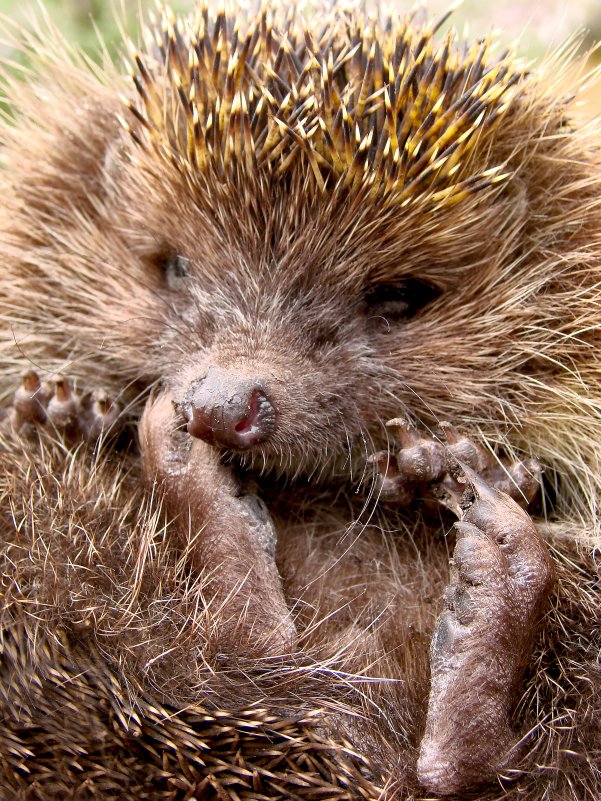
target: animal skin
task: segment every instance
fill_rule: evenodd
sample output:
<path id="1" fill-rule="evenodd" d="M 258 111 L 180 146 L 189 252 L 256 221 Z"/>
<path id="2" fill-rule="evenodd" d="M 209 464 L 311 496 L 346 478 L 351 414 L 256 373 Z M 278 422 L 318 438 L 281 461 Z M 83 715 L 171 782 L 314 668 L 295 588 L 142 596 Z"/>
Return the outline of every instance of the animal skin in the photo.
<path id="1" fill-rule="evenodd" d="M 47 21 L 35 34 L 18 33 L 34 70 L 27 82 L 5 75 L 12 115 L 2 121 L 0 335 L 5 412 L 0 433 L 0 635 L 0 799 L 430 799 L 447 796 L 494 801 L 592 801 L 601 795 L 600 610 L 598 497 L 601 485 L 601 145 L 595 124 L 574 123 L 574 97 L 564 91 L 575 45 L 528 71 L 515 53 L 493 55 L 490 38 L 471 43 L 418 13 L 399 20 L 334 6 L 301 21 L 295 12 L 269 3 L 256 10 L 218 12 L 202 5 L 181 21 L 166 9 L 146 26 L 141 47 L 130 46 L 129 76 L 108 61 L 96 67 L 70 48 Z"/>

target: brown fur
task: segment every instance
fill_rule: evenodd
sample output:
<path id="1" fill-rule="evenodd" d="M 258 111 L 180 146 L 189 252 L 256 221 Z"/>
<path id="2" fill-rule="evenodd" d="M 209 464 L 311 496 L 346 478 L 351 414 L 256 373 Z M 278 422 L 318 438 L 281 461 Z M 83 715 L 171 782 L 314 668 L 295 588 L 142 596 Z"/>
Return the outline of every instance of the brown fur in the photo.
<path id="1" fill-rule="evenodd" d="M 390 188 L 352 181 L 321 140 L 307 144 L 267 67 L 285 27 L 301 63 L 310 62 L 309 46 L 324 65 L 360 41 L 358 74 L 368 71 L 372 37 L 382 44 L 389 34 L 332 11 L 323 34 L 309 24 L 307 40 L 277 9 L 258 20 L 254 71 L 280 105 L 268 120 L 274 133 L 284 127 L 276 157 L 250 159 L 243 112 L 216 136 L 205 164 L 190 155 L 188 110 L 179 106 L 176 73 L 188 89 L 172 24 L 166 16 L 170 64 L 165 77 L 149 51 L 142 59 L 152 79 L 140 97 L 110 64 L 96 71 L 48 32 L 36 62 L 42 78 L 9 88 L 17 119 L 3 125 L 0 299 L 4 393 L 7 399 L 24 367 L 65 372 L 87 389 L 100 384 L 122 403 L 124 424 L 138 420 L 154 386 L 165 387 L 177 400 L 212 363 L 242 376 L 264 375 L 278 404 L 276 437 L 237 462 L 258 482 L 278 529 L 277 561 L 288 606 L 279 608 L 277 575 L 267 595 L 257 586 L 253 545 L 239 552 L 251 565 L 233 580 L 241 593 L 213 592 L 226 538 L 237 538 L 239 508 L 216 517 L 211 506 L 220 492 L 228 496 L 229 469 L 206 460 L 202 470 L 151 485 L 165 459 L 155 429 L 142 429 L 145 472 L 135 443 L 71 447 L 45 429 L 34 446 L 4 433 L 1 487 L 2 554 L 0 792 L 8 798 L 423 798 L 414 771 L 427 708 L 429 639 L 448 578 L 450 516 L 415 506 L 403 510 L 379 501 L 364 457 L 391 444 L 385 421 L 402 413 L 427 429 L 445 420 L 508 458 L 536 457 L 543 465 L 549 490 L 538 523 L 555 559 L 558 582 L 514 714 L 515 737 L 523 740 L 497 784 L 474 792 L 479 799 L 591 801 L 601 794 L 599 637 L 598 516 L 601 391 L 599 313 L 601 298 L 600 142 L 592 126 L 573 127 L 569 101 L 558 92 L 564 55 L 527 76 L 511 56 L 502 93 L 485 104 L 484 122 L 467 137 L 458 171 Z M 363 310 L 365 287 L 409 276 L 428 280 L 444 291 L 414 318 L 385 327 Z M 285 625 L 288 607 L 297 628 L 298 648 L 252 648 Z M 160 263 L 173 252 L 189 259 L 186 286 L 166 285 Z M 410 52 L 440 53 L 429 28 L 407 22 Z M 455 70 L 479 59 L 449 42 Z M 225 93 L 228 56 L 222 55 L 217 93 Z M 289 83 L 292 69 L 283 57 L 278 68 Z M 312 66 L 298 86 L 319 81 Z M 258 154 L 261 129 L 249 129 Z M 360 141 L 373 123 L 366 112 Z M 138 113 L 124 110 L 119 91 Z M 303 126 L 312 131 L 311 105 Z M 166 112 L 152 118 L 153 103 Z M 220 39 L 232 43 L 232 27 Z"/>

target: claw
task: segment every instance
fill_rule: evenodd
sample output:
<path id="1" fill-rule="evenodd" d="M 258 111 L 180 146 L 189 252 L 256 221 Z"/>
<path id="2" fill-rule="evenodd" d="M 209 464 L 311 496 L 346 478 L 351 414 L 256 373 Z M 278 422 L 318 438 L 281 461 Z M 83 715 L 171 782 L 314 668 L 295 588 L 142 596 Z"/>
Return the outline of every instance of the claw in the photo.
<path id="1" fill-rule="evenodd" d="M 22 381 L 21 385 L 16 391 L 13 398 L 13 426 L 17 431 L 25 424 L 45 423 L 46 417 L 45 406 L 47 402 L 47 397 L 38 375 L 34 370 L 26 370 L 21 377 Z"/>
<path id="2" fill-rule="evenodd" d="M 61 403 L 66 403 L 72 400 L 73 395 L 70 383 L 67 378 L 61 375 L 58 375 L 52 378 L 55 388 L 55 399 Z"/>
<path id="3" fill-rule="evenodd" d="M 79 432 L 80 428 L 78 419 L 79 407 L 79 399 L 76 394 L 72 391 L 71 385 L 67 378 L 61 375 L 56 375 L 52 380 L 54 387 L 54 394 L 48 403 L 47 412 L 48 417 L 52 423 L 57 429 L 66 431 L 69 435 L 74 435 Z"/>
<path id="4" fill-rule="evenodd" d="M 113 408 L 113 403 L 108 394 L 102 390 L 96 390 L 92 397 L 100 415 L 106 416 Z"/>
<path id="5" fill-rule="evenodd" d="M 101 390 L 96 390 L 92 395 L 89 413 L 88 430 L 88 437 L 93 439 L 110 430 L 117 419 L 119 414 L 119 407 L 105 391 Z"/>
<path id="6" fill-rule="evenodd" d="M 40 390 L 41 384 L 38 374 L 33 370 L 26 370 L 21 374 L 22 382 L 22 388 L 31 395 Z"/>
<path id="7" fill-rule="evenodd" d="M 395 418 L 390 420 L 386 423 L 386 427 L 396 429 L 396 433 L 402 448 L 408 448 L 413 446 L 419 442 L 421 437 L 417 430 L 404 418 Z"/>

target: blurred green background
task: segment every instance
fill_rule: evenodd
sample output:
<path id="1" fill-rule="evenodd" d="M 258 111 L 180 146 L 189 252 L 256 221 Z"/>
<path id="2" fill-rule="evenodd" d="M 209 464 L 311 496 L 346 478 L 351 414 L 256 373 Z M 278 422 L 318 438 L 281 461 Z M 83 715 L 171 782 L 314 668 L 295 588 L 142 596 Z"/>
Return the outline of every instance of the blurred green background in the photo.
<path id="1" fill-rule="evenodd" d="M 92 54 L 98 49 L 98 30 L 114 54 L 118 49 L 120 38 L 119 27 L 116 21 L 118 17 L 127 19 L 128 30 L 136 31 L 135 21 L 140 10 L 156 9 L 155 0 L 81 0 L 0 0 L 0 14 L 26 26 L 35 15 L 39 16 L 39 7 L 43 6 L 52 20 L 68 39 L 77 43 Z M 176 11 L 182 11 L 194 4 L 192 0 L 175 0 L 170 4 Z"/>
<path id="2" fill-rule="evenodd" d="M 601 38 L 601 3 L 596 0 L 508 0 L 466 0 L 453 16 L 457 25 L 463 26 L 464 20 L 469 20 L 472 35 L 484 34 L 492 27 L 499 28 L 509 41 L 522 34 L 523 50 L 535 56 L 542 54 L 551 45 L 565 38 L 571 31 L 585 27 L 591 31 L 591 39 Z M 119 38 L 113 7 L 122 8 L 130 19 L 134 21 L 139 7 L 143 9 L 156 6 L 153 0 L 77 0 L 46 0 L 45 4 L 52 18 L 66 35 L 89 50 L 93 50 L 97 42 L 93 19 L 109 44 L 114 47 Z M 35 0 L 0 0 L 0 12 L 14 20 L 25 23 L 36 6 Z M 449 0 L 431 0 L 427 5 L 437 15 L 450 6 Z M 400 12 L 413 6 L 413 0 L 397 1 L 388 6 Z M 194 0 L 173 0 L 172 7 L 180 11 L 190 7 Z M 311 6 L 318 6 L 320 2 L 313 2 Z"/>
<path id="3" fill-rule="evenodd" d="M 483 35 L 493 28 L 502 32 L 501 38 L 509 44 L 520 36 L 522 53 L 538 58 L 547 50 L 562 41 L 573 31 L 587 29 L 588 33 L 585 41 L 588 46 L 601 38 L 601 0 L 504 0 L 465 0 L 452 17 L 456 26 L 462 29 L 467 19 L 471 36 Z M 78 43 L 92 54 L 98 49 L 97 26 L 113 54 L 118 50 L 120 37 L 115 15 L 115 8 L 128 19 L 127 29 L 135 35 L 136 25 L 135 21 L 139 11 L 155 7 L 155 0 L 45 0 L 44 4 L 53 20 L 69 39 Z M 37 0 L 0 0 L 0 13 L 20 24 L 27 25 L 38 5 Z M 399 15 L 414 6 L 414 0 L 381 0 L 383 6 L 394 9 Z M 433 15 L 441 14 L 449 8 L 451 0 L 430 0 L 426 5 Z M 171 5 L 177 11 L 183 11 L 193 6 L 193 0 L 172 0 Z M 14 57 L 9 46 L 0 44 L 0 56 Z M 321 0 L 309 0 L 308 8 L 318 8 Z"/>
<path id="4" fill-rule="evenodd" d="M 572 31 L 581 28 L 589 28 L 592 39 L 601 37 L 601 3 L 597 0 L 529 0 L 507 0 L 503 3 L 496 0 L 465 0 L 453 17 L 458 26 L 469 20 L 472 34 L 477 35 L 487 32 L 491 27 L 499 28 L 507 38 L 512 39 L 522 35 L 524 50 L 533 55 L 542 54 L 550 44 L 561 40 Z M 97 41 L 93 20 L 111 46 L 115 46 L 119 38 L 113 8 L 123 9 L 131 21 L 135 20 L 139 9 L 155 8 L 155 0 L 46 0 L 45 5 L 53 19 L 67 36 L 89 50 L 94 50 Z M 33 0 L 0 0 L 0 13 L 25 24 L 38 4 Z M 426 6 L 438 15 L 450 6 L 449 0 L 430 0 Z M 172 0 L 171 6 L 181 12 L 193 4 L 193 0 Z M 411 1 L 390 4 L 397 12 L 410 8 L 415 4 Z"/>

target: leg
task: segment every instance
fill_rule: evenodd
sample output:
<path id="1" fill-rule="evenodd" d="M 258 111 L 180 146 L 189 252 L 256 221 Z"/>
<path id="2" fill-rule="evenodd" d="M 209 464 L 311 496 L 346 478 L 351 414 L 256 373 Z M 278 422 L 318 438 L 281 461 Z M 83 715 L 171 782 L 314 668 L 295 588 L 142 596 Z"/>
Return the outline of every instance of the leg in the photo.
<path id="1" fill-rule="evenodd" d="M 431 688 L 425 733 L 421 745 L 418 767 L 419 780 L 430 790 L 442 794 L 456 793 L 493 778 L 496 772 L 502 769 L 516 738 L 511 726 L 511 714 L 553 582 L 553 570 L 545 545 L 528 515 L 509 497 L 488 485 L 472 473 L 470 479 L 472 485 L 463 503 L 462 521 L 456 524 L 457 541 L 453 557 L 451 583 L 445 595 L 445 609 L 438 620 L 431 647 Z"/>
<path id="2" fill-rule="evenodd" d="M 296 634 L 283 593 L 275 561 L 276 534 L 269 514 L 256 496 L 243 494 L 231 470 L 220 463 L 218 450 L 178 429 L 171 398 L 165 394 L 148 404 L 140 424 L 140 436 L 145 472 L 150 482 L 157 482 L 163 494 L 165 509 L 185 549 L 186 557 L 196 574 L 206 578 L 206 595 L 219 651 L 256 657 L 281 655 L 294 649 Z"/>
<path id="3" fill-rule="evenodd" d="M 445 425 L 446 443 L 420 434 L 401 420 L 390 422 L 398 430 L 402 448 L 381 482 L 384 495 L 404 504 L 417 498 L 444 504 L 461 518 L 455 526 L 457 539 L 451 567 L 451 582 L 445 593 L 445 608 L 436 625 L 431 647 L 431 685 L 425 734 L 422 741 L 418 763 L 418 779 L 429 790 L 440 795 L 457 793 L 489 780 L 506 765 L 516 737 L 509 721 L 553 581 L 553 571 L 549 554 L 529 515 L 518 504 L 526 508 L 537 492 L 540 467 L 532 460 L 506 465 Z M 381 467 L 392 464 L 389 455 L 377 454 L 374 460 Z"/>

